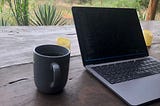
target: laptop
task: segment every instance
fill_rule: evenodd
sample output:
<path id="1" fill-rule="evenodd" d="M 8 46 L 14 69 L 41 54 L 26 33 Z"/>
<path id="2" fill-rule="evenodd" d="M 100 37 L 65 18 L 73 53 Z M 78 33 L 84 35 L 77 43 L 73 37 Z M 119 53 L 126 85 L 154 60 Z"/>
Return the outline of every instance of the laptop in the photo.
<path id="1" fill-rule="evenodd" d="M 140 105 L 160 98 L 160 61 L 150 56 L 149 56 L 146 45 L 144 40 L 142 31 L 139 20 L 137 14 L 136 9 L 128 8 L 110 8 L 88 7 L 72 7 L 73 16 L 75 24 L 77 35 L 81 53 L 83 64 L 86 69 L 101 82 L 107 87 L 109 88 L 123 100 L 130 105 Z"/>

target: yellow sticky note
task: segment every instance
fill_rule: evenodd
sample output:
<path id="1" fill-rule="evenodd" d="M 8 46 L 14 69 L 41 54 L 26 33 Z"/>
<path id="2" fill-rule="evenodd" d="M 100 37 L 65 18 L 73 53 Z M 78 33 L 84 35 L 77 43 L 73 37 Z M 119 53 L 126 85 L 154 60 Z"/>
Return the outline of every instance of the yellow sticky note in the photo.
<path id="1" fill-rule="evenodd" d="M 59 39 L 58 37 L 56 41 L 57 45 L 59 45 L 65 47 L 69 49 L 70 49 L 70 47 L 71 43 L 69 39 L 64 37 L 59 37 Z"/>
<path id="2" fill-rule="evenodd" d="M 145 39 L 146 46 L 151 46 L 153 37 L 152 32 L 148 30 L 143 30 L 144 39 Z"/>

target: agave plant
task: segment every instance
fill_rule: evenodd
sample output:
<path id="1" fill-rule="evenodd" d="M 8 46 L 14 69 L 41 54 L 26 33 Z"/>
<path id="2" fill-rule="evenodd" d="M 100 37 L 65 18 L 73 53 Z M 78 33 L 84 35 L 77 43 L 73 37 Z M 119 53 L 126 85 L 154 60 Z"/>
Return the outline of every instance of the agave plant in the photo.
<path id="1" fill-rule="evenodd" d="M 35 18 L 33 19 L 32 17 L 31 21 L 33 25 L 37 25 L 40 26 L 47 25 L 45 26 L 50 25 L 65 25 L 67 23 L 66 19 L 63 18 L 63 14 L 62 10 L 60 10 L 58 11 L 55 6 L 45 4 L 43 5 L 38 6 L 38 10 L 36 10 L 38 11 L 34 10 Z"/>

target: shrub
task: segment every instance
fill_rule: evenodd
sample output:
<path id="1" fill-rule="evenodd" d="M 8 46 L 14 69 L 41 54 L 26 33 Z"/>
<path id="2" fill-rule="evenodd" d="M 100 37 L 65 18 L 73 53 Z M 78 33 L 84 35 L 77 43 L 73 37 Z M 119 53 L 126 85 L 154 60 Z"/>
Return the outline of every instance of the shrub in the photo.
<path id="1" fill-rule="evenodd" d="M 29 14 L 28 9 L 28 0 L 14 0 L 12 3 L 12 0 L 7 0 L 7 1 L 9 4 L 10 8 L 17 23 L 17 24 L 22 26 L 23 25 L 29 25 L 29 21 L 28 14 Z"/>
<path id="2" fill-rule="evenodd" d="M 63 15 L 62 10 L 60 10 L 58 11 L 55 6 L 52 6 L 50 5 L 45 4 L 43 5 L 38 6 L 38 10 L 37 11 L 35 10 L 34 9 L 35 17 L 34 19 L 31 19 L 32 24 L 35 25 L 40 25 L 38 26 L 47 25 L 65 25 L 67 23 L 66 20 L 61 16 Z"/>
<path id="3" fill-rule="evenodd" d="M 10 24 L 5 20 L 3 19 L 5 18 L 1 18 L 0 22 L 0 26 L 8 26 Z"/>

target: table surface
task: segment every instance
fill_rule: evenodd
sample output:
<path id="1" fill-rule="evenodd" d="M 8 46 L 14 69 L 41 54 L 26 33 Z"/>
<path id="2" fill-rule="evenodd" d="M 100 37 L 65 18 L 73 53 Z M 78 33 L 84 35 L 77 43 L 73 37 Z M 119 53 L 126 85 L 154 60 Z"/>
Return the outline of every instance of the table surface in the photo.
<path id="1" fill-rule="evenodd" d="M 68 80 L 63 92 L 59 94 L 55 95 L 47 95 L 39 93 L 36 88 L 33 79 L 33 66 L 32 62 L 24 63 L 16 65 L 14 64 L 0 69 L 0 106 L 53 106 L 51 105 L 58 106 L 126 106 L 127 104 L 125 103 L 117 96 L 111 91 L 102 84 L 86 71 L 82 64 L 81 57 L 79 53 L 76 36 L 69 35 L 73 37 L 70 37 L 70 38 L 72 42 L 72 46 L 73 46 L 71 50 L 73 53 L 71 57 L 70 63 L 70 67 Z M 160 29 L 160 22 L 154 21 L 151 21 L 147 22 L 141 22 L 143 29 L 148 29 L 152 31 L 154 35 L 154 38 L 152 46 L 148 48 L 149 53 L 153 56 L 159 59 L 160 59 L 160 36 L 156 36 L 160 33 L 159 27 Z M 146 105 L 159 106 L 160 104 L 160 100 L 158 100 L 148 104 Z M 42 31 L 43 34 L 48 33 L 48 31 Z M 25 29 L 31 28 L 29 27 L 25 27 Z M 75 33 L 75 30 L 71 31 L 71 32 Z M 12 27 L 12 29 L 16 28 L 18 27 Z M 1 61 L 3 61 L 2 58 Z"/>

